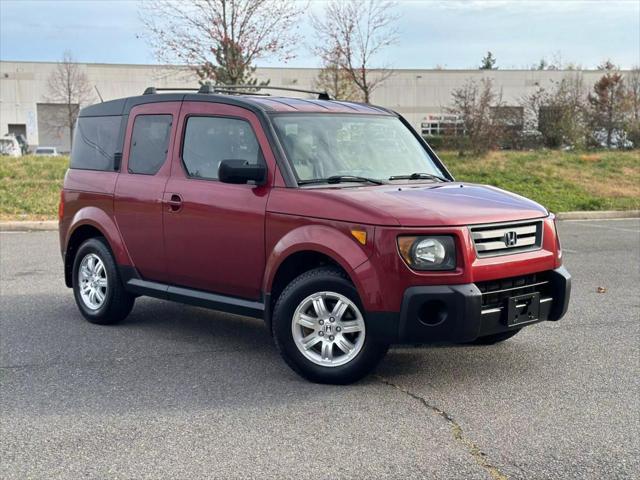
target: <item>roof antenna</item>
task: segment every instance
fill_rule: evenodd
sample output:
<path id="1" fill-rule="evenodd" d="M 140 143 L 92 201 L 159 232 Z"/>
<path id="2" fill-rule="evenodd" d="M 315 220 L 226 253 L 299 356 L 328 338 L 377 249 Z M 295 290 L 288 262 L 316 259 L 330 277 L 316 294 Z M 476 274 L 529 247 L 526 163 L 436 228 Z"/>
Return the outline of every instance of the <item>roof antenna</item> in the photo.
<path id="1" fill-rule="evenodd" d="M 98 85 L 94 85 L 94 87 L 102 103 L 104 103 L 104 101 L 102 96 L 97 86 Z"/>

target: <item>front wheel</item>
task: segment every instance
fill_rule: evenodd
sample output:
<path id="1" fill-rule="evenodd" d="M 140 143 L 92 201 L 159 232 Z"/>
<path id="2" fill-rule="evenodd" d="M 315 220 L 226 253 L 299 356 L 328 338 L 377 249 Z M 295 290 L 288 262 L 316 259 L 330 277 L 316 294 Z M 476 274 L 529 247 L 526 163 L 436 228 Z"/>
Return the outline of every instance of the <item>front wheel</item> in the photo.
<path id="1" fill-rule="evenodd" d="M 368 335 L 365 315 L 356 289 L 343 272 L 333 267 L 320 267 L 307 272 L 296 278 L 281 294 L 274 309 L 272 326 L 276 345 L 287 364 L 301 376 L 318 383 L 347 384 L 355 382 L 369 373 L 386 354 L 389 345 Z"/>

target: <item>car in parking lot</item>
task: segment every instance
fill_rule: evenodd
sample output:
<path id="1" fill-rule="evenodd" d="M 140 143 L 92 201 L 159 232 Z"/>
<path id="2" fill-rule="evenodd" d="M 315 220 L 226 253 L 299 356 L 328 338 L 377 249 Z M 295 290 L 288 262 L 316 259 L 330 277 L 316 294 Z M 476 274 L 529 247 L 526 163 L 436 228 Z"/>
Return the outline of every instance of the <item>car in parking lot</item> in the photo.
<path id="1" fill-rule="evenodd" d="M 444 342 L 491 344 L 509 339 L 527 325 L 547 320 L 558 321 L 568 309 L 571 277 L 562 265 L 562 252 L 553 214 L 535 202 L 494 187 L 457 182 L 432 149 L 399 114 L 385 108 L 328 99 L 323 93 L 317 100 L 240 93 L 230 87 L 220 91 L 206 85 L 195 93 L 160 93 L 151 87 L 142 95 L 85 107 L 80 114 L 59 208 L 60 240 L 66 281 L 83 316 L 93 323 L 111 324 L 125 319 L 138 296 L 145 295 L 264 319 L 284 360 L 299 374 L 318 383 L 349 383 L 364 377 L 383 358 L 390 344 Z"/>
<path id="2" fill-rule="evenodd" d="M 43 156 L 59 156 L 59 154 L 56 147 L 48 147 L 38 146 L 34 152 L 34 155 Z"/>
<path id="3" fill-rule="evenodd" d="M 22 149 L 17 139 L 14 135 L 6 135 L 0 138 L 0 155 L 4 155 L 14 157 L 18 157 L 22 156 Z"/>

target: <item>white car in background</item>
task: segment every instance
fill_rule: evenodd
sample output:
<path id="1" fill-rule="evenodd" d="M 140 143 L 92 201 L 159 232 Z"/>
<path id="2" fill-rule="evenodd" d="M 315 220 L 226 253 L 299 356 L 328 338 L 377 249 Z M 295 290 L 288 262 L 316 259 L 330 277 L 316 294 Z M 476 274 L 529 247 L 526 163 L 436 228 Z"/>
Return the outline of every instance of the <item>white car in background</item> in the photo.
<path id="1" fill-rule="evenodd" d="M 13 157 L 20 157 L 22 154 L 21 146 L 15 136 L 11 135 L 7 135 L 0 138 L 0 155 L 5 155 Z"/>
<path id="2" fill-rule="evenodd" d="M 41 156 L 59 156 L 59 152 L 58 154 L 56 147 L 37 147 L 34 153 L 34 155 Z"/>

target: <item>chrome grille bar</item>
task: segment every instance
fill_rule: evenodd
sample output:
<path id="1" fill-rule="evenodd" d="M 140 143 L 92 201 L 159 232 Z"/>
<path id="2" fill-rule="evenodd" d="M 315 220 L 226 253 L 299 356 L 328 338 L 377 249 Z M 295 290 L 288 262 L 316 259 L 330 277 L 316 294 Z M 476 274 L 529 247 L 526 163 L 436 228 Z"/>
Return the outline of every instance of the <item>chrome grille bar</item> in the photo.
<path id="1" fill-rule="evenodd" d="M 541 220 L 529 220 L 529 221 L 483 225 L 475 225 L 469 227 L 476 251 L 478 257 L 485 257 L 517 253 L 540 249 L 542 245 L 543 224 Z"/>

